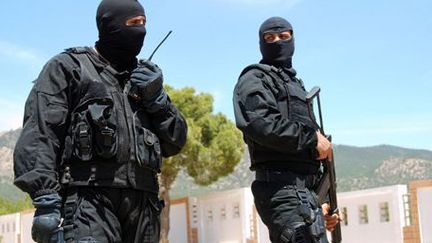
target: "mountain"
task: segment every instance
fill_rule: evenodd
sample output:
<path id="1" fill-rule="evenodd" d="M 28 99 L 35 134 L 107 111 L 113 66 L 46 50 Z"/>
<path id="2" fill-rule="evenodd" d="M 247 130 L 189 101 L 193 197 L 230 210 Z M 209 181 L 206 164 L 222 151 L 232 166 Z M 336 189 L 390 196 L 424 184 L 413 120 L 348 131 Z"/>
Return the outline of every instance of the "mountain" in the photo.
<path id="1" fill-rule="evenodd" d="M 12 130 L 0 133 L 0 196 L 8 198 L 14 200 L 24 198 L 25 194 L 13 185 L 13 162 L 12 164 L 13 156 L 13 150 L 16 142 L 20 134 L 21 129 L 15 129 L 17 130 Z"/>
<path id="2" fill-rule="evenodd" d="M 367 147 L 359 147 L 343 145 L 334 145 L 334 149 L 338 187 L 338 192 L 357 190 L 376 187 L 398 184 L 406 184 L 410 181 L 415 180 L 432 178 L 432 151 L 426 150 L 410 149 L 387 145 L 382 145 Z M 182 197 L 186 195 L 198 195 L 204 192 L 225 190 L 249 186 L 253 180 L 254 176 L 249 169 L 250 160 L 248 153 L 246 153 L 231 175 L 219 179 L 218 181 L 208 186 L 204 187 L 195 184 L 192 178 L 182 171 L 176 179 L 172 187 L 171 194 L 172 198 Z M 19 191 L 12 183 L 13 177 L 12 157 L 14 145 L 20 133 L 20 129 L 0 133 L 0 196 L 4 196 L 13 199 L 22 197 L 24 194 Z"/>
<path id="3" fill-rule="evenodd" d="M 387 145 L 383 145 L 368 147 L 359 147 L 343 145 L 334 145 L 334 151 L 338 189 L 338 192 L 351 191 L 384 186 L 398 184 L 406 184 L 411 180 L 432 179 L 432 151 L 424 150 L 410 149 Z M 179 197 L 192 194 L 192 195 L 215 190 L 224 190 L 250 186 L 253 180 L 253 172 L 249 171 L 248 167 L 251 162 L 247 153 L 232 174 L 219 180 L 206 188 L 197 185 L 193 183 L 193 179 L 183 173 L 180 174 L 173 185 L 171 193 L 172 197 Z"/>

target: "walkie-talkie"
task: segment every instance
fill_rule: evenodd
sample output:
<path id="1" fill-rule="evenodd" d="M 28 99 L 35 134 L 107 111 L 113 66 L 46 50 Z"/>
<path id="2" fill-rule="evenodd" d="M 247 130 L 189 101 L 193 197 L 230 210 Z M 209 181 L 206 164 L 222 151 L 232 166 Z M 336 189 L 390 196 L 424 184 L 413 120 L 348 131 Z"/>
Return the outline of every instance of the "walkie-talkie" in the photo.
<path id="1" fill-rule="evenodd" d="M 138 93 L 138 89 L 135 85 L 133 88 L 130 84 L 130 82 L 129 81 L 126 85 L 126 91 L 129 97 L 135 101 L 139 101 L 140 99 L 140 97 Z M 150 61 L 151 61 L 152 58 L 161 45 L 162 45 L 172 32 L 172 30 L 170 30 L 160 43 L 157 45 L 155 49 L 151 54 L 147 60 Z M 145 60 L 139 60 L 139 62 L 145 62 Z"/>

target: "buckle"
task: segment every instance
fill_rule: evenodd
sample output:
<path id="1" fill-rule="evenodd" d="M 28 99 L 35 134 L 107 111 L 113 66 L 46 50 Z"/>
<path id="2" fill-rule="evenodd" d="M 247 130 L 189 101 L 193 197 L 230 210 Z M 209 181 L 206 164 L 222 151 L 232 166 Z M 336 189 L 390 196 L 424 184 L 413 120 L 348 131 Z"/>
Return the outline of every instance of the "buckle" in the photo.
<path id="1" fill-rule="evenodd" d="M 102 129 L 101 130 L 101 134 L 103 137 L 103 142 L 104 146 L 109 146 L 111 145 L 113 141 L 114 131 L 113 129 L 106 126 Z"/>
<path id="2" fill-rule="evenodd" d="M 144 140 L 147 145 L 152 146 L 154 145 L 155 141 L 155 135 L 148 130 L 146 129 L 144 129 Z"/>

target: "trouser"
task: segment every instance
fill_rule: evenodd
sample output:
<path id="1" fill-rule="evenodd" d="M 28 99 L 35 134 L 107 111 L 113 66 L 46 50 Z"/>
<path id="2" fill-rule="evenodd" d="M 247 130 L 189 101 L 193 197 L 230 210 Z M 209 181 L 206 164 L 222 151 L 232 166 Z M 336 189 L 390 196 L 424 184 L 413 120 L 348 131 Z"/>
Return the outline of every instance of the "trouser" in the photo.
<path id="1" fill-rule="evenodd" d="M 64 232 L 65 242 L 72 243 L 159 243 L 160 221 L 159 215 L 164 204 L 159 201 L 157 194 L 126 188 L 86 187 L 75 187 L 73 188 L 68 188 L 66 192 L 67 196 L 63 207 L 64 217 Z"/>
<path id="2" fill-rule="evenodd" d="M 312 188 L 314 181 L 306 176 L 301 176 L 297 177 L 296 174 L 283 172 L 278 174 L 269 173 L 267 178 L 262 172 L 252 184 L 252 191 L 257 211 L 269 231 L 270 240 L 274 243 L 328 243 L 324 223 L 321 207 L 318 201 L 316 194 L 307 188 Z"/>

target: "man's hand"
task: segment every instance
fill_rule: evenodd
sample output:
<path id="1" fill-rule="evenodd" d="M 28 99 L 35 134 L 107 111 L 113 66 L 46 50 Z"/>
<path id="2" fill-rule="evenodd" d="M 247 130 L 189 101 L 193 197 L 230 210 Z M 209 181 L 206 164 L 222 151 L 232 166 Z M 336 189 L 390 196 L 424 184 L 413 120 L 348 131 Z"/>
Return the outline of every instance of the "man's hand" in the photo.
<path id="1" fill-rule="evenodd" d="M 328 231 L 333 231 L 335 227 L 339 222 L 340 221 L 342 221 L 342 219 L 339 215 L 335 213 L 331 215 L 328 215 L 328 214 L 330 210 L 330 206 L 328 203 L 324 203 L 323 205 L 322 203 L 322 211 L 324 216 L 325 226 Z"/>
<path id="2" fill-rule="evenodd" d="M 33 240 L 39 243 L 52 243 L 57 242 L 58 236 L 57 234 L 60 233 L 61 213 L 60 214 L 61 202 L 61 197 L 56 193 L 36 197 L 32 202 L 36 209 L 33 221 L 31 232 Z"/>
<path id="3" fill-rule="evenodd" d="M 168 96 L 163 88 L 163 78 L 161 69 L 155 64 L 147 60 L 145 61 L 140 61 L 138 67 L 132 71 L 130 80 L 128 84 L 130 88 L 129 94 L 132 99 L 136 101 L 140 101 L 142 105 L 146 108 L 147 112 L 152 113 L 156 112 L 166 107 L 168 100 Z"/>
<path id="4" fill-rule="evenodd" d="M 132 71 L 130 81 L 131 86 L 137 90 L 137 94 L 140 99 L 146 101 L 150 101 L 155 99 L 159 96 L 163 89 L 162 85 L 163 83 L 163 78 L 161 69 L 155 64 L 150 61 L 146 60 L 140 62 L 137 68 Z"/>
<path id="5" fill-rule="evenodd" d="M 317 160 L 331 159 L 332 157 L 332 145 L 330 141 L 323 135 L 318 131 L 316 132 L 318 141 L 317 143 L 316 150 L 318 151 L 318 155 Z"/>

